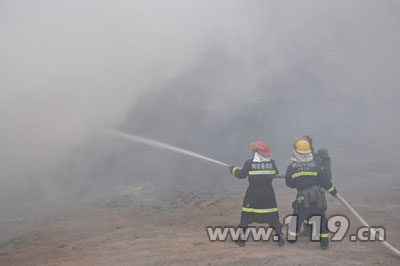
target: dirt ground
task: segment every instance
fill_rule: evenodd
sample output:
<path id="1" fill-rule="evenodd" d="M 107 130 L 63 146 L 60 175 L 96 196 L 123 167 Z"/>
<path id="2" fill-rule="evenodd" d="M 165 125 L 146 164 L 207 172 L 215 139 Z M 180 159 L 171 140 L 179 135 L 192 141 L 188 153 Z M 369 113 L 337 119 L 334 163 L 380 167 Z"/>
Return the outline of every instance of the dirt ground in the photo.
<path id="1" fill-rule="evenodd" d="M 400 265 L 400 258 L 394 256 L 379 243 L 350 242 L 347 236 L 344 242 L 331 243 L 328 251 L 319 250 L 319 243 L 311 243 L 306 237 L 302 237 L 297 244 L 278 247 L 276 243 L 270 242 L 264 243 L 250 242 L 243 249 L 230 242 L 210 242 L 207 237 L 205 227 L 211 225 L 237 225 L 239 218 L 243 194 L 228 198 L 202 198 L 195 200 L 182 200 L 167 204 L 165 208 L 148 207 L 136 204 L 126 196 L 118 199 L 43 217 L 34 221 L 16 221 L 0 225 L 0 243 L 15 236 L 22 237 L 14 243 L 0 248 L 0 265 L 15 266 L 79 266 L 83 265 L 100 266 L 157 265 L 344 265 Z M 396 247 L 400 249 L 400 192 L 397 176 L 382 182 L 377 180 L 373 189 L 341 180 L 341 192 L 371 225 L 385 226 L 387 230 L 387 240 Z M 281 220 L 291 212 L 290 203 L 293 199 L 295 191 L 282 187 L 276 189 Z M 341 204 L 329 196 L 328 215 L 344 214 L 351 218 L 350 235 L 360 225 Z"/>

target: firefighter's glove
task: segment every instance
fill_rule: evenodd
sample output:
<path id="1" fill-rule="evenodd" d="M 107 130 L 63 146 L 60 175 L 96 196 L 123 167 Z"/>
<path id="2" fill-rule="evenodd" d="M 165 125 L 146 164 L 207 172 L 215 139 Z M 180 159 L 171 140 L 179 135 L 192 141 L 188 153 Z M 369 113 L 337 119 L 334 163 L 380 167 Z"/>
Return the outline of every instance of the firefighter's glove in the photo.
<path id="1" fill-rule="evenodd" d="M 337 192 L 336 188 L 334 188 L 333 191 L 330 192 L 331 195 L 334 196 L 338 193 Z"/>
<path id="2" fill-rule="evenodd" d="M 230 165 L 228 167 L 231 175 L 233 175 L 233 172 L 232 172 L 235 167 L 236 166 Z"/>

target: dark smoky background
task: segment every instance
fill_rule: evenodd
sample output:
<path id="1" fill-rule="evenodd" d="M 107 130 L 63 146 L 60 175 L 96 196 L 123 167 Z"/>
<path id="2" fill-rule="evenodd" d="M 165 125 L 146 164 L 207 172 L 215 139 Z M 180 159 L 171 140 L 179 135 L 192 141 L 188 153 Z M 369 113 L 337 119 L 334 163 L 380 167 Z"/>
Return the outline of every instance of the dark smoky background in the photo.
<path id="1" fill-rule="evenodd" d="M 364 184 L 367 176 L 390 184 L 398 175 L 399 124 L 400 76 L 400 3 L 396 1 L 106 1 L 4 1 L 0 3 L 0 31 L 2 38 L 0 45 L 0 126 L 1 130 L 0 171 L 0 221 L 76 205 L 83 201 L 97 200 L 114 193 L 116 188 L 148 183 L 160 186 L 182 187 L 211 192 L 218 187 L 233 191 L 244 187 L 246 182 L 233 179 L 223 167 L 203 161 L 134 143 L 104 134 L 103 129 L 112 128 L 168 143 L 229 163 L 240 165 L 252 155 L 247 145 L 253 140 L 266 140 L 280 171 L 284 173 L 290 157 L 294 136 L 311 135 L 315 148 L 328 147 L 332 157 L 334 174 L 338 189 L 347 182 Z"/>

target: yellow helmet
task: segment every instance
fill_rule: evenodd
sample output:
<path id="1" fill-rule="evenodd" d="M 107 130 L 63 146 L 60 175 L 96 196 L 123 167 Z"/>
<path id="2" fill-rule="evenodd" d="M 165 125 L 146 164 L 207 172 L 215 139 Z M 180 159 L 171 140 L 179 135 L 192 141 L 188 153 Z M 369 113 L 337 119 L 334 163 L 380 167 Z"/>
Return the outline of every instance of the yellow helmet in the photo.
<path id="1" fill-rule="evenodd" d="M 301 154 L 306 154 L 311 153 L 311 150 L 309 142 L 304 138 L 296 138 L 295 140 L 294 147 L 296 151 L 297 152 Z"/>

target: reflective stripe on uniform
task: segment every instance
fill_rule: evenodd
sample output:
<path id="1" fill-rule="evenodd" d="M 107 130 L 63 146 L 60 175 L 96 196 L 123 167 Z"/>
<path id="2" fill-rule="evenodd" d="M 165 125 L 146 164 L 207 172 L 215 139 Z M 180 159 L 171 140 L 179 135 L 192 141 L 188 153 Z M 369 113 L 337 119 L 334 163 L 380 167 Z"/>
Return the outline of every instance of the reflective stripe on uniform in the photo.
<path id="1" fill-rule="evenodd" d="M 318 172 L 314 172 L 308 171 L 309 172 L 303 171 L 301 172 L 299 172 L 292 175 L 292 179 L 294 179 L 300 176 L 309 176 L 309 175 L 313 176 L 317 176 L 318 174 Z"/>
<path id="2" fill-rule="evenodd" d="M 300 234 L 298 233 L 293 232 L 289 230 L 288 230 L 288 234 L 292 236 L 297 236 Z"/>
<path id="3" fill-rule="evenodd" d="M 235 167 L 232 169 L 232 175 L 235 176 L 235 171 L 239 168 Z"/>
<path id="4" fill-rule="evenodd" d="M 278 210 L 278 208 L 264 209 L 258 209 L 242 207 L 242 211 L 246 212 L 261 213 L 268 213 L 277 212 Z"/>
<path id="5" fill-rule="evenodd" d="M 276 170 L 258 170 L 254 171 L 249 171 L 249 175 L 272 175 L 276 174 Z"/>
<path id="6" fill-rule="evenodd" d="M 329 236 L 329 234 L 327 233 L 325 234 L 320 234 L 320 237 L 323 238 L 328 238 Z"/>
<path id="7" fill-rule="evenodd" d="M 326 191 L 330 192 L 334 191 L 335 187 L 336 186 L 332 185 L 333 186 Z"/>

